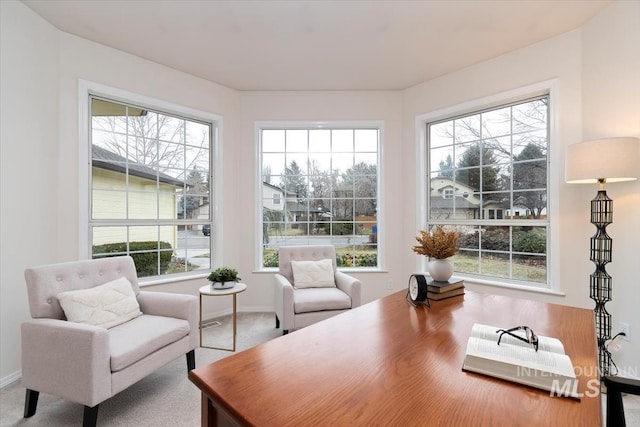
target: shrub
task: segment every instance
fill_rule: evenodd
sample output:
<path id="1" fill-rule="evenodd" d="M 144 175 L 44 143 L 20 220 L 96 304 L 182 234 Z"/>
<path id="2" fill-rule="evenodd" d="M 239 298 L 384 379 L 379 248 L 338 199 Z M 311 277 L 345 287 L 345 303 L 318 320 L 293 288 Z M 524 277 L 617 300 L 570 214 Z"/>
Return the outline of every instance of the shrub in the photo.
<path id="1" fill-rule="evenodd" d="M 274 249 L 266 249 L 266 247 L 263 251 L 263 266 L 266 267 L 278 267 L 278 263 L 279 259 L 278 255 L 278 251 Z"/>
<path id="2" fill-rule="evenodd" d="M 336 252 L 336 263 L 338 267 L 373 267 L 377 266 L 377 253 L 374 251 L 367 250 L 369 251 L 343 252 Z M 278 267 L 278 253 L 276 249 L 267 249 L 265 248 L 263 252 L 263 267 Z"/>
<path id="3" fill-rule="evenodd" d="M 158 249 L 160 249 L 160 275 L 165 274 L 168 268 L 172 258 L 172 247 L 170 243 L 166 242 L 160 242 L 158 247 L 158 241 L 144 241 L 140 242 L 129 242 L 129 253 L 133 259 L 138 277 L 154 276 L 158 274 Z M 94 245 L 92 249 L 93 258 L 102 258 L 127 255 L 127 242 L 119 242 L 100 245 Z"/>
<path id="4" fill-rule="evenodd" d="M 333 225 L 333 235 L 353 235 L 354 231 L 354 228 L 353 223 L 348 222 L 346 223 L 334 222 Z"/>
<path id="5" fill-rule="evenodd" d="M 544 233 L 529 232 L 527 233 L 519 233 L 514 236 L 514 251 L 519 252 L 535 253 L 539 253 L 543 254 L 546 253 L 546 237 Z"/>
<path id="6" fill-rule="evenodd" d="M 458 244 L 459 248 L 473 249 L 477 249 L 479 245 L 479 235 L 477 231 L 469 233 L 463 233 L 459 234 L 458 240 Z"/>
<path id="7" fill-rule="evenodd" d="M 375 267 L 377 264 L 377 254 L 374 252 L 346 252 L 342 253 L 336 253 L 336 262 L 338 267 Z"/>
<path id="8" fill-rule="evenodd" d="M 482 249 L 488 250 L 510 251 L 509 242 L 509 231 L 505 228 L 487 228 L 485 232 L 482 235 Z"/>

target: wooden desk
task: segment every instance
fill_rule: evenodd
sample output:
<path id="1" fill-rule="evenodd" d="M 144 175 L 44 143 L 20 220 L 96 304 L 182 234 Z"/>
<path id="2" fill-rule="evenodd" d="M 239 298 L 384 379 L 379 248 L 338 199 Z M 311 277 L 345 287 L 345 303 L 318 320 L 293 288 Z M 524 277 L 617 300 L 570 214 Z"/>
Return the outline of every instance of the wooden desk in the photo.
<path id="1" fill-rule="evenodd" d="M 431 303 L 431 307 L 413 307 L 405 299 L 405 290 L 208 365 L 191 370 L 188 378 L 202 390 L 202 425 L 305 426 L 415 426 L 419 425 L 486 426 L 510 425 L 601 426 L 600 396 L 588 388 L 597 381 L 597 355 L 593 314 L 591 310 L 470 292 L 464 296 Z M 560 338 L 575 367 L 579 378 L 579 392 L 589 394 L 580 400 L 550 396 L 547 392 L 461 370 L 468 337 L 474 322 L 505 327 L 527 324 L 538 334 Z"/>

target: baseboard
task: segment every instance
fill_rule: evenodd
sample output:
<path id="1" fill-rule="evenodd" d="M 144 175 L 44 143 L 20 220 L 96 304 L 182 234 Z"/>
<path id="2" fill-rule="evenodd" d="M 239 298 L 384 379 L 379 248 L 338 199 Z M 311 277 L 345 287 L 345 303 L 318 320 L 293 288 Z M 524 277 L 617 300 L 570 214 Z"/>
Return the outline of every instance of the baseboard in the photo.
<path id="1" fill-rule="evenodd" d="M 20 380 L 21 378 L 21 371 L 18 371 L 5 377 L 0 379 L 0 389 L 3 389 L 8 386 Z"/>
<path id="2" fill-rule="evenodd" d="M 264 313 L 271 313 L 275 312 L 273 305 L 269 306 L 253 306 L 238 308 L 238 312 L 245 312 Z"/>

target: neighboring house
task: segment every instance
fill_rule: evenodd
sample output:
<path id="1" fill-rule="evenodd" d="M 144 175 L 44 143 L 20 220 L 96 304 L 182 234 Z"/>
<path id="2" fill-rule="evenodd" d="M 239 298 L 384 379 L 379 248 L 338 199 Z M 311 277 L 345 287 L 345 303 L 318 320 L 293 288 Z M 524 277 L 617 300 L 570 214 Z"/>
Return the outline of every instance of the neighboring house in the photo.
<path id="1" fill-rule="evenodd" d="M 193 210 L 191 214 L 190 219 L 196 219 L 205 221 L 209 221 L 210 215 L 210 204 L 208 199 L 202 198 L 200 202 L 201 203 L 198 207 Z M 190 227 L 194 229 L 202 230 L 203 225 L 199 225 L 195 226 Z"/>
<path id="2" fill-rule="evenodd" d="M 455 219 L 459 220 L 480 218 L 480 209 L 484 210 L 484 217 L 490 219 L 500 219 L 504 218 L 505 211 L 502 203 L 493 201 L 488 201 L 483 203 L 482 207 L 480 206 L 481 202 L 476 190 L 466 185 L 459 182 L 454 182 L 451 178 L 439 176 L 431 179 L 431 190 L 430 205 L 432 214 L 436 214 L 434 219 Z"/>
<path id="3" fill-rule="evenodd" d="M 100 193 L 100 197 L 93 197 L 92 214 L 94 220 L 125 218 L 128 208 L 129 218 L 150 219 L 154 220 L 158 218 L 173 219 L 177 218 L 177 204 L 178 190 L 184 191 L 185 183 L 161 172 L 157 177 L 155 171 L 141 164 L 129 161 L 119 155 L 104 148 L 92 145 L 92 175 L 93 179 L 92 190 L 94 194 Z M 157 241 L 159 236 L 161 241 L 169 242 L 173 248 L 177 248 L 177 226 L 160 227 L 160 237 L 156 226 L 129 227 L 129 241 Z M 127 241 L 124 228 L 111 227 L 95 227 L 93 233 L 93 245 Z M 127 184 L 126 174 L 127 167 L 129 175 Z"/>
<path id="4" fill-rule="evenodd" d="M 263 208 L 272 216 L 271 220 L 282 221 L 286 219 L 289 222 L 295 222 L 299 221 L 301 217 L 307 215 L 307 208 L 305 204 L 300 202 L 296 193 L 287 193 L 282 188 L 266 182 L 262 182 Z"/>
<path id="5" fill-rule="evenodd" d="M 285 203 L 284 190 L 274 185 L 270 184 L 266 182 L 262 182 L 263 207 L 272 211 L 276 211 L 283 212 L 285 207 Z"/>

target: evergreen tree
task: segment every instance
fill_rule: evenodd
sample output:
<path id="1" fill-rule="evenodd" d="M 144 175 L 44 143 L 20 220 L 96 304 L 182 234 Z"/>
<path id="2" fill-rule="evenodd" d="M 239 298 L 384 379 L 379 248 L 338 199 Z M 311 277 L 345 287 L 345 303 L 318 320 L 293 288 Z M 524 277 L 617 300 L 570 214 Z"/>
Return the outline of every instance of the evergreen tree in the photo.
<path id="1" fill-rule="evenodd" d="M 491 148 L 485 147 L 481 148 L 481 143 L 477 143 L 470 146 L 463 154 L 458 164 L 458 168 L 456 171 L 456 181 L 460 182 L 472 188 L 476 191 L 486 192 L 499 190 L 499 179 L 498 168 L 495 166 L 496 160 Z"/>
<path id="2" fill-rule="evenodd" d="M 439 175 L 443 177 L 453 178 L 453 170 L 455 166 L 452 159 L 451 155 L 449 154 L 446 159 L 445 161 L 440 160 L 439 165 Z"/>
<path id="3" fill-rule="evenodd" d="M 531 191 L 521 191 L 517 192 L 514 204 L 525 207 L 530 210 L 535 219 L 539 219 L 543 209 L 546 208 L 546 190 L 535 190 L 546 187 L 547 178 L 546 157 L 541 148 L 536 143 L 529 143 L 524 148 L 519 155 L 514 156 L 513 171 L 513 185 L 514 191 L 519 190 L 533 190 Z"/>
<path id="4" fill-rule="evenodd" d="M 300 202 L 301 201 L 306 199 L 308 194 L 306 178 L 305 178 L 300 167 L 294 159 L 289 166 L 285 167 L 285 174 L 281 179 L 281 186 L 285 192 L 285 196 L 295 194 Z"/>

